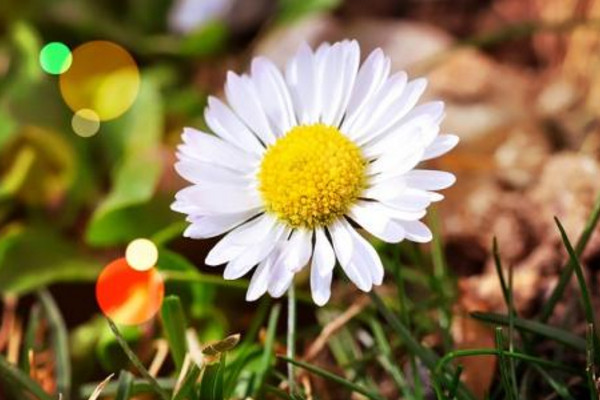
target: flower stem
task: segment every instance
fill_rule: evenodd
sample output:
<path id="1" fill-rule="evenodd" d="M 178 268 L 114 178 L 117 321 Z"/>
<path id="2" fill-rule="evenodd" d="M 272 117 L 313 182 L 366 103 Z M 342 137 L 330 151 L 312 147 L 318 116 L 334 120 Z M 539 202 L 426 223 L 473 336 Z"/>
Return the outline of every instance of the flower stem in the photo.
<path id="1" fill-rule="evenodd" d="M 296 326 L 296 303 L 294 282 L 293 281 L 288 290 L 288 309 L 287 332 L 287 356 L 290 360 L 295 358 L 295 348 Z M 295 377 L 294 366 L 292 363 L 288 363 L 288 382 L 291 394 L 295 393 Z"/>

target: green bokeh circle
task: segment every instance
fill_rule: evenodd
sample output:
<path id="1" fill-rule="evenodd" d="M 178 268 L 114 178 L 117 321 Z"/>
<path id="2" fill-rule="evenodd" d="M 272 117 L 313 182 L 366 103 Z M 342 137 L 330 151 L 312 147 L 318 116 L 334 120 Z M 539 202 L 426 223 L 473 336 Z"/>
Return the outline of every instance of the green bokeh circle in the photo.
<path id="1" fill-rule="evenodd" d="M 49 74 L 58 75 L 67 71 L 71 65 L 73 57 L 71 51 L 65 44 L 58 42 L 51 42 L 43 47 L 40 53 L 40 62 L 41 68 Z"/>

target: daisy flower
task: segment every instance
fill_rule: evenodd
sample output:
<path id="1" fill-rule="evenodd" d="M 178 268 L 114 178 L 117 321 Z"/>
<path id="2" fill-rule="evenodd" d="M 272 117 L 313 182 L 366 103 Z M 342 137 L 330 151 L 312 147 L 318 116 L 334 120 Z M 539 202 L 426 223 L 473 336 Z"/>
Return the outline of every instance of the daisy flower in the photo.
<path id="1" fill-rule="evenodd" d="M 208 254 L 205 264 L 213 266 L 225 264 L 224 279 L 238 279 L 253 270 L 246 299 L 255 300 L 267 292 L 274 297 L 281 297 L 292 283 L 295 274 L 309 265 L 312 296 L 316 304 L 323 305 L 329 300 L 333 271 L 337 261 L 348 278 L 363 292 L 383 282 L 384 272 L 381 260 L 373 247 L 355 228 L 360 227 L 382 241 L 396 243 L 405 239 L 417 242 L 429 242 L 433 235 L 421 220 L 430 204 L 443 198 L 437 191 L 451 186 L 455 180 L 451 173 L 416 168 L 418 164 L 446 153 L 458 143 L 456 135 L 439 134 L 439 126 L 444 114 L 444 104 L 438 101 L 416 105 L 426 86 L 426 79 L 409 80 L 405 71 L 390 75 L 390 59 L 378 48 L 360 65 L 360 50 L 356 40 L 323 45 L 314 51 L 304 44 L 289 62 L 283 73 L 270 61 L 262 57 L 253 59 L 250 74 L 238 75 L 229 71 L 225 87 L 227 104 L 211 96 L 204 118 L 212 134 L 189 128 L 184 129 L 178 152 L 177 172 L 192 184 L 177 193 L 172 209 L 185 214 L 190 225 L 183 235 L 197 239 L 225 235 Z"/>

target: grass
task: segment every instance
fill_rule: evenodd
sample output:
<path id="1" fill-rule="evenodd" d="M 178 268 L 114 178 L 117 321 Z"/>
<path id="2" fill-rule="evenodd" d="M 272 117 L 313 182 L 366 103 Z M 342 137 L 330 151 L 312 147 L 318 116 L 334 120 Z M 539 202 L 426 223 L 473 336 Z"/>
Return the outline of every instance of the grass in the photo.
<path id="1" fill-rule="evenodd" d="M 298 343 L 309 341 L 334 318 L 346 311 L 338 305 L 330 307 L 319 328 L 298 324 L 287 337 L 283 328 L 281 303 L 264 299 L 256 309 L 254 320 L 239 342 L 239 335 L 234 335 L 203 345 L 200 365 L 193 362 L 186 337 L 189 328 L 199 329 L 196 320 L 190 319 L 182 298 L 172 295 L 165 298 L 161 311 L 162 333 L 168 342 L 173 366 L 160 377 L 152 376 L 147 368 L 148 360 L 140 357 L 134 340 L 111 321 L 107 320 L 113 338 L 128 362 L 112 382 L 94 382 L 83 385 L 74 382 L 71 369 L 67 331 L 59 309 L 48 291 L 39 291 L 38 301 L 31 310 L 23 351 L 37 351 L 36 331 L 47 322 L 50 345 L 55 355 L 57 392 L 49 395 L 28 375 L 30 366 L 22 354 L 19 369 L 0 356 L 0 379 L 11 393 L 29 393 L 40 400 L 51 400 L 60 392 L 63 399 L 75 394 L 74 398 L 87 398 L 95 391 L 123 400 L 148 392 L 164 400 L 214 400 L 247 398 L 300 399 L 311 398 L 303 377 L 321 380 L 336 393 L 355 393 L 371 400 L 382 400 L 388 397 L 377 383 L 382 379 L 388 380 L 403 399 L 424 400 L 431 391 L 437 399 L 471 400 L 478 398 L 461 380 L 466 370 L 460 361 L 465 357 L 495 356 L 497 371 L 490 388 L 490 399 L 527 399 L 532 393 L 566 399 L 597 396 L 597 370 L 599 351 L 594 312 L 584 270 L 579 258 L 598 220 L 596 207 L 578 245 L 573 246 L 559 220 L 555 221 L 569 259 L 567 267 L 576 275 L 581 306 L 587 328 L 585 337 L 544 322 L 544 309 L 533 318 L 523 318 L 515 310 L 512 268 L 503 268 L 500 249 L 494 240 L 492 253 L 507 314 L 471 313 L 473 319 L 494 327 L 496 346 L 488 348 L 456 349 L 452 341 L 452 304 L 456 291 L 448 282 L 455 282 L 443 259 L 441 240 L 434 242 L 429 259 L 416 247 L 386 246 L 380 249 L 387 270 L 393 273 L 389 282 L 395 291 L 383 290 L 370 292 L 370 304 L 332 335 L 320 353 L 333 355 L 334 362 L 327 365 L 304 360 L 294 347 Z M 211 283 L 214 278 L 204 279 L 190 273 L 169 276 L 190 285 Z M 294 324 L 301 312 L 315 306 L 301 301 L 297 306 L 292 295 L 291 310 Z M 432 347 L 425 338 L 433 334 L 439 335 L 439 342 Z M 291 375 L 283 372 L 291 366 L 296 369 Z M 410 260 L 423 263 L 412 268 Z M 241 283 L 229 288 L 236 293 Z M 376 369 L 378 378 L 368 375 Z M 360 338 L 358 331 L 370 339 Z M 488 368 L 496 368 L 490 360 Z"/>

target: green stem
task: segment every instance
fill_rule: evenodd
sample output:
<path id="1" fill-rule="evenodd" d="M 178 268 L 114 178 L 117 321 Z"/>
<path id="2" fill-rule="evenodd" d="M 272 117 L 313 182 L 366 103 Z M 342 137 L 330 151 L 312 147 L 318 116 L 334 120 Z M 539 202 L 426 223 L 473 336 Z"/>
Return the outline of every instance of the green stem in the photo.
<path id="1" fill-rule="evenodd" d="M 288 291 L 288 304 L 287 335 L 287 358 L 291 359 L 295 359 L 295 347 L 296 325 L 296 299 L 294 283 L 292 282 Z M 287 367 L 288 373 L 288 381 L 291 395 L 295 392 L 295 379 L 294 364 L 288 363 Z"/>

